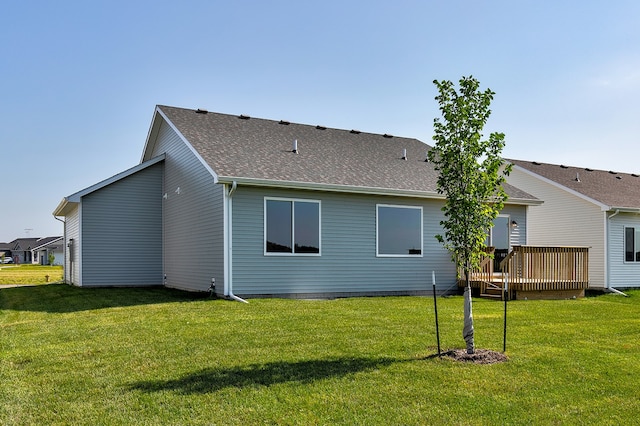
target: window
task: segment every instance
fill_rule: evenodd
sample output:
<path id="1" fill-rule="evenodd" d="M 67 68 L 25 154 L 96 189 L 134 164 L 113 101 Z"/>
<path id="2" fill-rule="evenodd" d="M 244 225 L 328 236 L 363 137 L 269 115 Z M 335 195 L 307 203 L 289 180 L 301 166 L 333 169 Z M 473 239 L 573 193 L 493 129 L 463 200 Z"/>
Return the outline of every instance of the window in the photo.
<path id="1" fill-rule="evenodd" d="M 377 256 L 422 256 L 422 207 L 417 207 L 405 206 L 377 205 Z"/>
<path id="2" fill-rule="evenodd" d="M 640 230 L 633 227 L 625 227 L 625 261 L 630 262 L 640 262 Z"/>
<path id="3" fill-rule="evenodd" d="M 320 255 L 320 201 L 285 199 L 265 198 L 265 254 Z"/>

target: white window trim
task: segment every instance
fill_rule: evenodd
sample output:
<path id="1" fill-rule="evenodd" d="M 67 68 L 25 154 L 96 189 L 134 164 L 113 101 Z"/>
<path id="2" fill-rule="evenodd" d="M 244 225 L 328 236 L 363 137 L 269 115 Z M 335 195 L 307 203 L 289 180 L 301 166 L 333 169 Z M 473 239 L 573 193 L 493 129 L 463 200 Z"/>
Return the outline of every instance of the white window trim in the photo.
<path id="1" fill-rule="evenodd" d="M 407 258 L 420 258 L 424 256 L 424 225 L 423 210 L 422 206 L 401 205 L 389 204 L 376 204 L 376 257 L 384 257 Z M 420 211 L 420 254 L 387 254 L 379 252 L 379 207 L 401 208 L 410 209 L 415 209 Z"/>
<path id="2" fill-rule="evenodd" d="M 623 258 L 623 263 L 633 265 L 640 265 L 640 261 L 635 260 L 636 248 L 638 245 L 638 236 L 640 229 L 638 226 L 631 226 L 623 225 L 623 248 L 622 252 Z M 626 230 L 630 228 L 634 229 L 634 260 L 626 260 Z"/>
<path id="3" fill-rule="evenodd" d="M 263 212 L 263 252 L 264 256 L 291 257 L 318 257 L 322 255 L 322 208 L 320 200 L 279 197 L 264 197 Z M 292 230 L 292 242 L 295 246 L 295 202 L 299 202 L 314 203 L 318 204 L 318 229 L 319 253 L 299 253 L 267 252 L 267 202 L 271 200 L 292 202 L 293 209 L 292 214 Z"/>

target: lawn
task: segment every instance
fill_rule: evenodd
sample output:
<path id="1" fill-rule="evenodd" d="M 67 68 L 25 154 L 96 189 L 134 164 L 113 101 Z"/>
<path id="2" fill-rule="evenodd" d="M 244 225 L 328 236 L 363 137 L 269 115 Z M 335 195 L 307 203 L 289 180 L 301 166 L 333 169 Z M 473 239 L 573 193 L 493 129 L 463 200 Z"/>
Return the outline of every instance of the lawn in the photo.
<path id="1" fill-rule="evenodd" d="M 528 424 L 638 424 L 640 411 L 638 388 L 640 381 L 640 291 L 629 292 L 630 297 L 610 295 L 563 301 L 517 301 L 509 302 L 507 363 L 488 365 L 468 364 L 432 356 L 437 352 L 432 298 L 422 297 L 357 298 L 330 300 L 257 299 L 248 304 L 212 299 L 167 289 L 86 289 L 58 284 L 0 290 L 0 424 L 117 424 L 323 425 Z M 502 350 L 502 302 L 474 300 L 477 347 Z M 442 348 L 462 348 L 462 298 L 438 298 Z"/>
<path id="2" fill-rule="evenodd" d="M 0 266 L 0 285 L 24 284 L 36 285 L 57 282 L 61 282 L 63 278 L 63 266 L 54 266 L 32 265 L 28 264 L 22 265 L 5 264 Z"/>

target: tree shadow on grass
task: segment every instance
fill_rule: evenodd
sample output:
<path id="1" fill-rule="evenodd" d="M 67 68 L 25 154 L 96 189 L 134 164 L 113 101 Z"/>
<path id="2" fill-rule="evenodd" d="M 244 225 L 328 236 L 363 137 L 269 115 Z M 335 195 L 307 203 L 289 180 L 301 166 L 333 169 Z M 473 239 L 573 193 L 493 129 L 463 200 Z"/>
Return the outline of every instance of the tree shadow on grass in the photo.
<path id="1" fill-rule="evenodd" d="M 227 388 L 241 388 L 264 387 L 285 383 L 295 383 L 304 384 L 335 377 L 341 377 L 360 372 L 371 371 L 388 366 L 394 363 L 414 360 L 408 359 L 378 358 L 341 358 L 329 360 L 309 360 L 294 362 L 275 362 L 263 364 L 255 364 L 230 368 L 209 368 L 198 371 L 177 379 L 165 380 L 153 380 L 137 382 L 130 385 L 128 389 L 149 392 L 170 391 L 183 394 L 201 394 L 214 392 Z"/>
<path id="2" fill-rule="evenodd" d="M 48 284 L 50 285 L 26 286 L 0 289 L 0 310 L 32 311 L 37 312 L 60 313 L 67 313 L 107 308 L 155 304 L 160 303 L 183 302 L 202 299 L 208 297 L 208 293 L 193 293 L 160 287 L 128 288 L 86 288 L 76 287 L 64 284 Z"/>

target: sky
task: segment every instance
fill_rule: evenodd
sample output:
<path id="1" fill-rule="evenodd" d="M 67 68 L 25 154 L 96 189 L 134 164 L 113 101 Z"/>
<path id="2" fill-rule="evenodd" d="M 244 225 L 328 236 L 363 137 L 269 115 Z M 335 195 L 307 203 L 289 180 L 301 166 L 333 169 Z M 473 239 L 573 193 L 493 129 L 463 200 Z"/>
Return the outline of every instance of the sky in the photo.
<path id="1" fill-rule="evenodd" d="M 631 173 L 640 173 L 638 137 L 640 130 L 640 4 L 637 0 L 407 1 L 320 1 L 116 0 L 70 1 L 0 0 L 0 243 L 18 238 L 63 235 L 63 226 L 51 214 L 63 198 L 139 164 L 155 106 L 159 104 L 316 125 L 409 137 L 432 143 L 433 119 L 439 116 L 434 79 L 456 81 L 471 74 L 495 93 L 485 135 L 498 130 L 507 136 L 503 157 Z"/>

